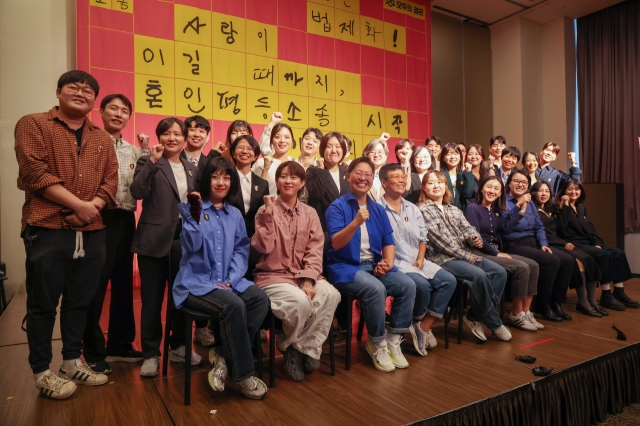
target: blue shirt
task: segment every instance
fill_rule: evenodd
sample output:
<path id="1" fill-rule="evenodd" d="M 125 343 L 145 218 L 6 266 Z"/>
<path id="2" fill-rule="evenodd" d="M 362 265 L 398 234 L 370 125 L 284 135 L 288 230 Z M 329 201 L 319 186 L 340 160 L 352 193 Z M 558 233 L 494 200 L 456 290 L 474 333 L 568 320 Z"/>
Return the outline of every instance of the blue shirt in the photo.
<path id="1" fill-rule="evenodd" d="M 546 167 L 537 169 L 536 174 L 537 179 L 547 182 L 551 189 L 551 199 L 554 199 L 560 190 L 570 178 L 580 180 L 582 172 L 580 168 L 576 167 L 571 167 L 569 170 L 569 175 L 548 165 Z"/>
<path id="2" fill-rule="evenodd" d="M 541 247 L 549 245 L 546 235 L 545 229 L 532 199 L 527 206 L 524 217 L 519 222 L 512 232 L 508 233 L 501 233 L 502 240 L 506 242 L 513 241 L 520 238 L 528 236 L 532 236 L 536 238 Z M 510 216 L 514 214 L 517 201 L 517 199 L 510 195 L 507 195 L 506 206 L 508 211 L 502 213 L 503 218 L 510 221 Z"/>
<path id="3" fill-rule="evenodd" d="M 247 235 L 243 217 L 239 210 L 225 203 L 219 210 L 208 200 L 203 200 L 200 221 L 199 225 L 192 217 L 189 210 L 190 206 L 186 203 L 182 203 L 177 206 L 183 218 L 183 225 L 181 237 L 182 249 L 182 256 L 179 270 L 173 286 L 173 296 L 176 307 L 180 308 L 190 292 L 193 296 L 202 296 L 214 290 L 225 290 L 220 284 L 225 285 L 230 282 L 232 288 L 228 290 L 235 294 L 243 293 L 253 283 L 243 278 L 247 270 L 250 243 Z"/>
<path id="4" fill-rule="evenodd" d="M 361 266 L 360 257 L 361 233 L 359 226 L 348 244 L 339 250 L 335 250 L 330 243 L 327 257 L 329 281 L 333 283 L 346 283 L 353 282 L 355 275 Z M 382 258 L 382 249 L 387 246 L 394 245 L 393 231 L 384 208 L 367 196 L 367 206 L 370 216 L 365 223 L 369 237 L 370 250 L 374 253 L 374 263 L 378 263 Z M 353 194 L 349 192 L 332 203 L 327 210 L 325 215 L 330 242 L 335 234 L 341 231 L 353 221 L 359 209 L 359 204 Z M 395 266 L 391 271 L 396 272 Z"/>
<path id="5" fill-rule="evenodd" d="M 516 206 L 505 216 L 501 215 L 492 208 L 490 209 L 476 203 L 470 203 L 465 211 L 465 216 L 468 222 L 475 227 L 480 234 L 483 241 L 483 247 L 479 250 L 489 255 L 496 256 L 499 252 L 498 248 L 500 244 L 498 233 L 505 234 L 511 233 L 523 217 L 519 214 L 520 208 Z"/>

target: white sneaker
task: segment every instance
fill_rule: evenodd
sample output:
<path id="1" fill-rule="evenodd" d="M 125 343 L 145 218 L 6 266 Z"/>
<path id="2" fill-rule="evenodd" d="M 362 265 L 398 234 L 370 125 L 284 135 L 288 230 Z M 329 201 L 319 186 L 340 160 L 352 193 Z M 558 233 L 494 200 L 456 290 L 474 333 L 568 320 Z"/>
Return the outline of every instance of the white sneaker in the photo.
<path id="1" fill-rule="evenodd" d="M 467 316 L 463 316 L 463 320 L 464 322 L 474 335 L 477 338 L 482 341 L 486 341 L 487 339 L 484 333 L 484 331 L 482 323 L 476 321 L 472 321 L 467 318 Z"/>
<path id="2" fill-rule="evenodd" d="M 186 351 L 184 344 L 178 348 L 174 350 L 169 350 L 169 361 L 183 363 L 185 362 L 185 349 Z M 202 362 L 202 357 L 192 350 L 191 365 L 198 365 Z"/>
<path id="3" fill-rule="evenodd" d="M 528 320 L 538 329 L 544 329 L 544 325 L 538 322 L 537 321 L 534 316 L 533 312 L 529 311 L 527 311 L 526 314 Z"/>
<path id="4" fill-rule="evenodd" d="M 420 325 L 420 321 L 416 321 L 416 322 L 410 325 L 410 330 L 415 350 L 422 356 L 427 356 L 427 334 L 421 329 Z"/>
<path id="5" fill-rule="evenodd" d="M 208 327 L 204 327 L 200 328 L 196 328 L 194 335 L 194 342 L 201 345 L 205 347 L 210 347 L 215 344 L 215 340 L 213 332 L 208 329 Z"/>
<path id="6" fill-rule="evenodd" d="M 523 310 L 522 312 L 515 316 L 509 314 L 509 318 L 512 324 L 517 328 L 526 331 L 537 331 L 537 327 L 529 321 L 527 316 Z"/>
<path id="7" fill-rule="evenodd" d="M 369 340 L 366 346 L 367 351 L 372 358 L 375 368 L 380 371 L 387 372 L 391 372 L 395 370 L 395 366 L 390 357 L 386 342 L 383 347 L 373 343 Z"/>
<path id="8" fill-rule="evenodd" d="M 154 377 L 158 374 L 159 366 L 159 356 L 155 356 L 144 360 L 140 371 L 140 375 L 144 377 Z"/>
<path id="9" fill-rule="evenodd" d="M 72 381 L 61 377 L 48 370 L 35 382 L 36 388 L 43 394 L 48 397 L 54 399 L 64 399 L 70 396 L 77 388 L 76 384 Z"/>
<path id="10" fill-rule="evenodd" d="M 437 346 L 437 341 L 433 334 L 431 328 L 426 334 L 427 344 L 427 348 L 430 349 L 431 349 Z"/>
<path id="11" fill-rule="evenodd" d="M 75 367 L 69 371 L 65 371 L 61 365 L 59 373 L 65 376 L 65 378 L 73 381 L 74 383 L 92 386 L 107 384 L 108 378 L 105 374 L 95 372 L 89 367 L 87 363 L 77 359 L 75 362 Z"/>
<path id="12" fill-rule="evenodd" d="M 387 339 L 387 346 L 389 349 L 389 355 L 393 364 L 397 368 L 408 368 L 409 364 L 402 352 L 401 344 L 404 339 L 398 339 L 398 342 L 391 342 Z"/>
<path id="13" fill-rule="evenodd" d="M 512 335 L 510 331 L 506 326 L 502 325 L 499 328 L 493 331 L 494 335 L 501 340 L 506 341 L 510 341 L 512 337 Z"/>
<path id="14" fill-rule="evenodd" d="M 257 377 L 252 376 L 239 382 L 240 389 L 246 397 L 257 400 L 261 399 L 266 395 L 267 391 L 267 387 L 265 383 Z"/>
<path id="15" fill-rule="evenodd" d="M 216 391 L 224 392 L 224 387 L 228 376 L 228 372 L 225 359 L 212 348 L 209 353 L 209 360 L 213 366 L 212 370 L 208 374 L 208 381 L 212 389 Z"/>

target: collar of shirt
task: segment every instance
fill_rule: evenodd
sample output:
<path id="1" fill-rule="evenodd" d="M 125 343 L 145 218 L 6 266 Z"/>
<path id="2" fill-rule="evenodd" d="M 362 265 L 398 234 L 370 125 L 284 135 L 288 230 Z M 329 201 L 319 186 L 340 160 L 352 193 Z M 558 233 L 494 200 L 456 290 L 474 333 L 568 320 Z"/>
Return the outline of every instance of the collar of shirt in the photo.
<path id="1" fill-rule="evenodd" d="M 401 216 L 406 213 L 407 209 L 407 207 L 406 203 L 410 203 L 403 198 L 400 198 L 401 206 L 401 210 L 399 214 L 395 209 L 396 208 L 391 207 L 384 196 L 381 198 L 379 202 L 385 209 L 386 210 L 392 212 L 397 215 Z"/>
<path id="2" fill-rule="evenodd" d="M 59 107 L 55 105 L 49 112 L 47 119 L 52 120 L 56 119 L 65 125 L 70 128 L 61 115 Z M 83 125 L 85 130 L 101 129 L 85 117 Z"/>
<path id="3" fill-rule="evenodd" d="M 228 214 L 228 205 L 226 201 L 225 201 L 220 209 L 217 209 L 210 200 L 202 200 L 202 211 L 207 210 L 215 212 L 222 211 L 226 214 Z"/>
<path id="4" fill-rule="evenodd" d="M 185 149 L 184 153 L 187 160 L 188 161 L 196 165 L 198 165 L 202 155 L 202 153 L 198 153 L 200 154 L 196 157 L 192 157 Z"/>
<path id="5" fill-rule="evenodd" d="M 122 145 L 123 140 L 122 135 L 120 138 L 116 139 L 113 135 L 109 134 L 110 137 L 116 146 L 116 148 L 119 144 Z"/>
<path id="6" fill-rule="evenodd" d="M 284 201 L 283 202 L 279 196 L 276 200 L 276 202 L 283 214 L 285 213 L 292 214 L 293 214 L 294 211 L 296 214 L 299 214 L 299 200 L 296 200 L 296 204 L 292 210 Z"/>
<path id="7" fill-rule="evenodd" d="M 251 170 L 249 170 L 249 171 L 246 175 L 242 173 L 239 169 L 236 168 L 238 175 L 241 181 L 244 179 L 245 179 L 250 182 L 251 182 Z"/>
<path id="8" fill-rule="evenodd" d="M 345 197 L 345 201 L 350 202 L 348 203 L 354 202 L 357 206 L 359 209 L 359 203 L 358 201 L 350 190 L 344 197 Z M 372 200 L 368 194 L 367 193 L 366 199 L 366 203 L 368 207 L 370 202 L 374 202 L 373 199 Z"/>

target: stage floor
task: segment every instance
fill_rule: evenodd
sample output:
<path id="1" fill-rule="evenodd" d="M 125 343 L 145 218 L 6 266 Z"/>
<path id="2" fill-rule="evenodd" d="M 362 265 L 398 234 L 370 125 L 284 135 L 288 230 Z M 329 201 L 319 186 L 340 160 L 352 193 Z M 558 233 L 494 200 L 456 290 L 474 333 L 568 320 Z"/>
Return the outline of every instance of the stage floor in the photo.
<path id="1" fill-rule="evenodd" d="M 195 349 L 204 359 L 203 365 L 193 369 L 190 407 L 183 406 L 184 372 L 182 365 L 169 363 L 168 377 L 144 379 L 139 376 L 140 364 L 113 363 L 108 385 L 93 388 L 81 386 L 67 401 L 54 401 L 41 396 L 35 387 L 27 360 L 26 334 L 19 329 L 25 310 L 26 294 L 17 294 L 0 321 L 0 425 L 192 425 L 201 424 L 241 425 L 304 425 L 406 424 L 443 413 L 533 381 L 531 366 L 514 360 L 514 355 L 531 355 L 537 357 L 536 365 L 562 369 L 640 341 L 640 310 L 628 309 L 624 312 L 610 311 L 610 316 L 601 319 L 587 317 L 575 312 L 576 295 L 571 291 L 564 309 L 573 316 L 573 321 L 558 323 L 543 322 L 546 329 L 533 333 L 513 329 L 513 341 L 506 343 L 491 337 L 483 344 L 478 343 L 465 326 L 461 345 L 456 344 L 456 321 L 451 321 L 450 349 L 444 349 L 443 325 L 439 323 L 433 330 L 439 344 L 424 358 L 416 355 L 410 343 L 404 347 L 410 365 L 409 369 L 386 373 L 376 371 L 365 349 L 366 335 L 361 344 L 353 339 L 352 366 L 350 372 L 344 369 L 345 340 L 336 340 L 336 376 L 330 377 L 328 346 L 322 358 L 322 366 L 301 383 L 295 383 L 283 372 L 282 357 L 278 354 L 276 387 L 261 401 L 248 400 L 238 391 L 229 387 L 223 393 L 214 392 L 207 383 L 207 372 L 211 367 L 207 360 L 208 349 L 195 345 Z M 52 369 L 57 369 L 61 363 L 61 343 L 58 325 L 54 332 Z M 640 299 L 640 278 L 626 283 L 626 292 L 636 300 Z M 628 341 L 616 341 L 613 323 L 627 335 Z M 136 290 L 136 320 L 139 325 L 140 299 Z M 108 308 L 101 317 L 104 328 L 108 322 Z M 265 358 L 265 383 L 269 380 Z M 140 346 L 139 335 L 135 345 Z"/>

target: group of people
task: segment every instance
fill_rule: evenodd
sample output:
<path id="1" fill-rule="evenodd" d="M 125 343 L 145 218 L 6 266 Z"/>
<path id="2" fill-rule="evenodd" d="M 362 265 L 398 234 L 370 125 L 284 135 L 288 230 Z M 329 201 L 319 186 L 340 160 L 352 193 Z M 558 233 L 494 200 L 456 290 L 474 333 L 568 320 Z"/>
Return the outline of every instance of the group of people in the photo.
<path id="1" fill-rule="evenodd" d="M 206 156 L 202 151 L 212 135 L 209 122 L 201 117 L 165 118 L 155 127 L 158 143 L 149 148 L 149 135 L 137 134 L 139 148 L 121 138 L 132 112 L 132 104 L 123 94 L 107 94 L 99 104 L 104 131 L 87 119 L 99 93 L 99 82 L 83 71 L 69 71 L 60 77 L 56 92 L 60 105 L 45 113 L 25 115 L 15 126 L 15 148 L 19 166 L 18 186 L 25 192 L 21 230 L 27 256 L 27 328 L 30 362 L 38 390 L 49 398 L 64 399 L 73 393 L 77 384 L 96 385 L 106 384 L 111 362 L 142 362 L 141 377 L 157 376 L 161 354 L 176 362 L 185 363 L 184 307 L 210 315 L 210 321 L 197 321 L 194 342 L 210 347 L 208 384 L 219 392 L 232 380 L 247 398 L 261 399 L 268 387 L 255 376 L 252 343 L 270 309 L 283 325 L 275 339 L 288 375 L 297 382 L 318 368 L 323 346 L 336 316 L 340 329 L 345 326 L 341 290 L 357 295 L 369 336 L 366 348 L 376 369 L 386 372 L 409 367 L 401 343 L 409 335 L 416 353 L 424 357 L 437 343 L 431 328 L 443 316 L 459 280 L 469 289 L 470 306 L 462 319 L 477 339 L 486 341 L 485 327 L 503 342 L 513 337 L 496 312 L 508 280 L 513 305 L 509 318 L 514 327 L 531 332 L 545 327 L 538 321 L 572 320 L 562 307 L 569 286 L 578 293 L 577 311 L 595 317 L 609 315 L 605 309 L 639 308 L 639 304 L 625 295 L 623 283 L 632 276 L 624 252 L 605 244 L 597 234 L 583 203 L 586 195 L 574 157 L 569 176 L 551 167 L 560 149 L 550 141 L 539 154 L 527 151 L 521 160 L 520 151 L 500 136 L 492 138 L 487 159 L 481 146 L 442 142 L 432 135 L 421 146 L 406 138 L 395 144 L 396 163 L 389 163 L 388 133 L 370 142 L 360 157 L 348 162 L 352 142 L 341 133 L 308 128 L 298 140 L 277 111 L 257 141 L 246 120 L 231 123 L 225 141 L 216 143 Z M 133 312 L 133 258 L 136 253 L 141 282 L 141 351 L 134 349 L 135 327 Z M 48 369 L 52 358 L 51 337 L 60 295 L 63 364 L 57 374 Z M 167 281 L 170 285 L 168 305 L 178 308 L 172 316 L 169 354 L 159 352 L 163 334 L 161 314 Z M 106 291 L 111 282 L 110 316 L 107 342 L 99 324 Z M 301 154 L 296 160 L 288 155 L 298 141 Z M 139 199 L 143 207 L 136 227 L 135 211 Z M 201 364 L 202 358 L 192 351 L 191 364 Z M 603 290 L 599 301 L 595 298 L 598 283 Z M 387 297 L 392 297 L 390 312 L 386 313 Z"/>

